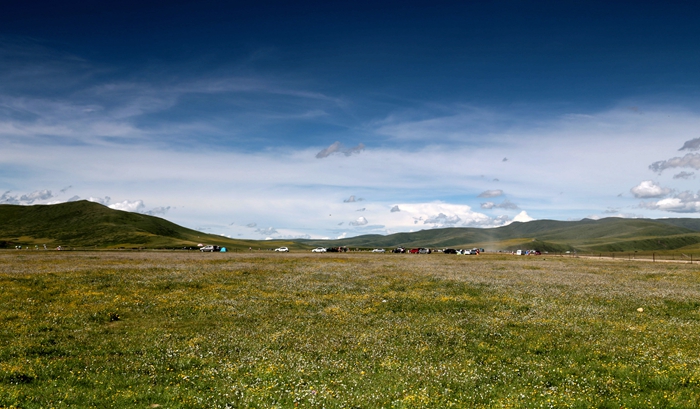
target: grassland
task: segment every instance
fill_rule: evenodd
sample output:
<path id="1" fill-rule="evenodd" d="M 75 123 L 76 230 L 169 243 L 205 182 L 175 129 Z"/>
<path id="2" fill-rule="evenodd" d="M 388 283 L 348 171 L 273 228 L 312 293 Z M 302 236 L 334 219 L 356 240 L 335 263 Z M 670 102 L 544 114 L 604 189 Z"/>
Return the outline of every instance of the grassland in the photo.
<path id="1" fill-rule="evenodd" d="M 4 251 L 0 253 L 0 408 L 96 407 L 140 408 L 234 408 L 238 407 L 321 408 L 700 408 L 700 266 L 692 264 L 548 257 L 365 254 L 253 253 L 204 254 L 181 252 L 78 252 Z"/>

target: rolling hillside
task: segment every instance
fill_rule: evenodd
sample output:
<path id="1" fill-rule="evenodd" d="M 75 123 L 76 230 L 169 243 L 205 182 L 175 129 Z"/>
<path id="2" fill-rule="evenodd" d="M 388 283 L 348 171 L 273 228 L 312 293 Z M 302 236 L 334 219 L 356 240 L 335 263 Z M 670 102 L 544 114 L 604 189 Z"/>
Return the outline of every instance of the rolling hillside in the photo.
<path id="1" fill-rule="evenodd" d="M 0 205 L 0 247 L 11 248 L 16 245 L 33 246 L 91 248 L 172 248 L 193 247 L 199 243 L 220 245 L 235 249 L 259 248 L 270 249 L 279 246 L 287 246 L 293 249 L 305 249 L 318 246 L 347 246 L 353 248 L 398 247 L 463 248 L 480 247 L 492 250 L 535 249 L 553 252 L 576 250 L 582 252 L 659 251 L 668 250 L 700 250 L 700 219 L 632 219 L 610 218 L 598 220 L 565 221 L 541 220 L 524 223 L 513 223 L 507 226 L 489 229 L 475 228 L 445 228 L 387 235 L 367 235 L 337 240 L 256 241 L 252 240 L 236 240 L 200 232 L 177 225 L 161 218 L 135 213 L 114 210 L 99 204 L 85 201 L 51 205 L 20 206 L 14 205 Z"/>
<path id="2" fill-rule="evenodd" d="M 379 247 L 390 248 L 399 246 L 440 248 L 447 247 L 463 248 L 478 247 L 495 250 L 534 249 L 545 251 L 566 251 L 573 250 L 594 252 L 671 250 L 700 246 L 700 224 L 693 219 L 663 219 L 659 220 L 607 218 L 599 220 L 563 221 L 541 220 L 524 223 L 517 222 L 503 227 L 489 229 L 473 228 L 449 228 L 425 230 L 411 233 L 399 233 L 385 236 L 377 235 L 369 235 L 339 240 L 323 241 L 308 240 L 304 242 L 310 245 L 345 246 L 352 247 Z"/>
<path id="3" fill-rule="evenodd" d="M 52 205 L 19 206 L 15 205 L 0 205 L 0 246 L 4 247 L 45 245 L 50 248 L 59 246 L 86 248 L 132 248 L 136 247 L 159 248 L 174 248 L 195 246 L 199 243 L 214 244 L 233 248 L 250 246 L 252 242 L 230 239 L 216 235 L 212 235 L 185 228 L 163 219 L 157 217 L 111 209 L 103 205 L 87 201 L 72 202 Z"/>

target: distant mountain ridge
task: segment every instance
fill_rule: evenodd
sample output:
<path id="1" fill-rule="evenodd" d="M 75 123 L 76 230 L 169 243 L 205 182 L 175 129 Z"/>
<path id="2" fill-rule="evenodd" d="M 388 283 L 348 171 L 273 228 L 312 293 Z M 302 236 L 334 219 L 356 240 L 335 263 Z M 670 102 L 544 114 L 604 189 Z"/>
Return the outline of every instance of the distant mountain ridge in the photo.
<path id="1" fill-rule="evenodd" d="M 586 219 L 579 221 L 538 220 L 524 223 L 515 222 L 506 226 L 490 229 L 458 227 L 422 230 L 416 232 L 381 235 L 374 234 L 335 240 L 238 240 L 205 233 L 183 227 L 158 217 L 116 210 L 87 200 L 51 205 L 20 206 L 16 205 L 0 205 L 0 247 L 23 245 L 71 246 L 81 248 L 178 248 L 195 246 L 200 243 L 218 245 L 242 249 L 251 247 L 268 249 L 284 245 L 294 249 L 305 249 L 318 246 L 347 246 L 353 248 L 391 248 L 399 246 L 441 248 L 451 247 L 460 248 L 482 247 L 491 250 L 536 249 L 543 251 L 562 251 L 573 250 L 595 252 L 629 251 L 700 250 L 700 219 L 679 218 L 667 219 L 634 219 L 608 218 L 597 220 Z"/>
<path id="2" fill-rule="evenodd" d="M 487 229 L 459 227 L 423 230 L 416 232 L 385 235 L 367 235 L 344 239 L 325 241 L 309 240 L 303 241 L 310 245 L 320 245 L 324 243 L 354 247 L 393 247 L 397 246 L 442 248 L 447 247 L 465 248 L 480 247 L 493 250 L 534 249 L 546 251 L 565 251 L 569 250 L 590 251 L 634 251 L 669 250 L 698 247 L 700 243 L 700 219 L 636 219 L 606 218 L 598 220 L 586 219 L 579 221 L 538 220 L 529 222 L 515 222 L 505 226 Z"/>

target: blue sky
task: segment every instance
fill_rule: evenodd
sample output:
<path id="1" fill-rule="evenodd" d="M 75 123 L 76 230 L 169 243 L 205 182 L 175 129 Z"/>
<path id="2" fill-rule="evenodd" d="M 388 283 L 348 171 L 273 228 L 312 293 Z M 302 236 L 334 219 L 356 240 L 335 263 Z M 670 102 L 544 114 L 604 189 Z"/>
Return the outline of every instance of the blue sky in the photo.
<path id="1" fill-rule="evenodd" d="M 700 203 L 696 174 L 700 166 L 700 20 L 700 7 L 693 2 L 461 2 L 273 2 L 163 1 L 74 3 L 41 1 L 2 7 L 0 31 L 0 203 L 32 205 L 89 199 L 114 208 L 156 215 L 185 226 L 237 238 L 331 238 L 456 226 L 491 227 L 535 219 L 573 220 L 606 217 L 698 217 Z"/>

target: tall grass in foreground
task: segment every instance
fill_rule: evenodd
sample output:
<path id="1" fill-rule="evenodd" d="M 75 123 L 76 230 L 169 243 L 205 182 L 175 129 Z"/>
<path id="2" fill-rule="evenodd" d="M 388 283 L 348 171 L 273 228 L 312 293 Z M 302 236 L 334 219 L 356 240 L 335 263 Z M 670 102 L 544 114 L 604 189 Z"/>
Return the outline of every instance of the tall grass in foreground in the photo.
<path id="1" fill-rule="evenodd" d="M 462 408 L 700 408 L 700 271 L 696 265 L 542 257 L 421 255 L 283 254 L 104 253 L 4 252 L 0 254 L 0 408 L 92 407 L 195 408 L 277 407 L 284 408 Z"/>

